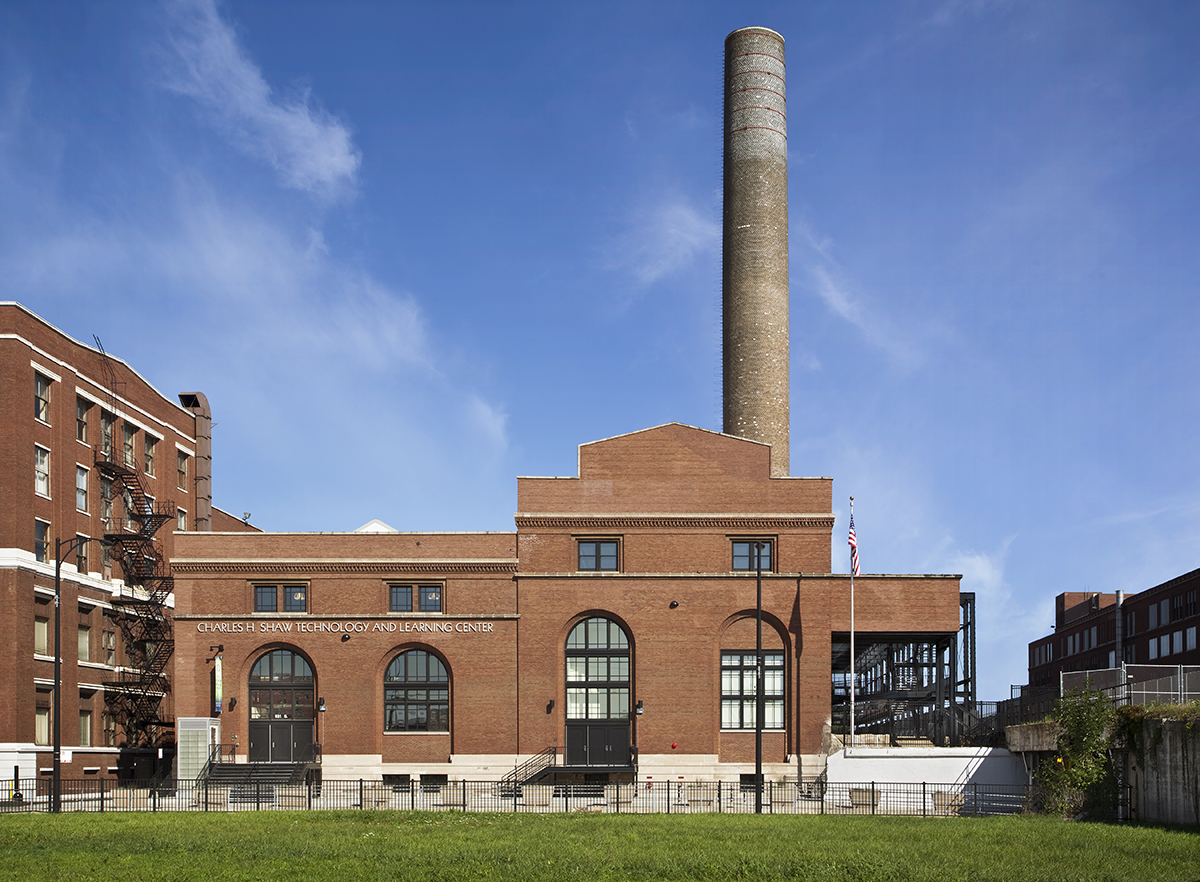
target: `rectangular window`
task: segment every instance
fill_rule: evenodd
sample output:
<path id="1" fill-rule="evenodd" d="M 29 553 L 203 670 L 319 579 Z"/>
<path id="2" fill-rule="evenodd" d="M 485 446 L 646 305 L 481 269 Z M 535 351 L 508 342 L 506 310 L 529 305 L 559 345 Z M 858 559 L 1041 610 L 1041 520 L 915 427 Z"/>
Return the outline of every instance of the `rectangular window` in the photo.
<path id="1" fill-rule="evenodd" d="M 756 656 L 753 651 L 721 652 L 721 729 L 756 729 L 757 695 L 757 673 Z M 763 682 L 764 714 L 763 725 L 765 729 L 784 729 L 784 653 L 764 652 Z"/>
<path id="2" fill-rule="evenodd" d="M 116 660 L 116 636 L 114 631 L 108 630 L 102 631 L 102 646 L 104 653 L 104 663 L 109 666 L 115 666 Z"/>
<path id="3" fill-rule="evenodd" d="M 126 421 L 123 426 L 123 456 L 125 465 L 131 467 L 135 465 L 136 459 L 136 453 L 135 449 L 137 429 Z"/>
<path id="4" fill-rule="evenodd" d="M 177 451 L 177 487 L 181 490 L 187 490 L 188 478 L 188 466 L 189 456 L 182 451 Z"/>
<path id="5" fill-rule="evenodd" d="M 1158 638 L 1151 638 L 1149 642 L 1149 660 L 1152 661 L 1158 659 Z"/>
<path id="6" fill-rule="evenodd" d="M 183 532 L 187 530 L 187 512 L 183 509 L 177 509 L 177 522 L 176 527 L 177 531 Z"/>
<path id="7" fill-rule="evenodd" d="M 77 534 L 76 539 L 81 541 L 76 542 L 76 567 L 78 573 L 85 574 L 89 572 L 88 549 L 90 542 L 82 536 Z"/>
<path id="8" fill-rule="evenodd" d="M 48 562 L 49 536 L 50 523 L 39 520 L 35 520 L 35 533 L 34 548 L 35 560 L 43 563 Z"/>
<path id="9" fill-rule="evenodd" d="M 1125 614 L 1125 636 L 1132 636 L 1136 631 L 1136 611 L 1131 610 Z"/>
<path id="10" fill-rule="evenodd" d="M 155 456 L 157 440 L 152 437 L 148 434 L 144 435 L 144 469 L 146 474 L 150 476 L 155 476 Z"/>
<path id="11" fill-rule="evenodd" d="M 1165 627 L 1169 621 L 1169 599 L 1163 599 L 1160 604 L 1160 613 L 1159 622 L 1160 626 Z"/>
<path id="12" fill-rule="evenodd" d="M 1165 657 L 1169 654 L 1170 648 L 1169 642 L 1170 638 L 1170 634 L 1163 634 L 1159 639 L 1160 643 L 1159 650 L 1160 657 Z"/>
<path id="13" fill-rule="evenodd" d="M 35 373 L 35 419 L 45 423 L 50 423 L 50 408 L 51 380 L 39 373 Z"/>
<path id="14" fill-rule="evenodd" d="M 102 712 L 103 742 L 104 746 L 115 746 L 116 742 L 116 725 L 114 716 L 107 712 Z"/>
<path id="15" fill-rule="evenodd" d="M 618 571 L 619 540 L 611 540 L 582 540 L 578 542 L 578 570 L 583 571 Z"/>
<path id="16" fill-rule="evenodd" d="M 1197 608 L 1197 593 L 1194 588 L 1186 592 L 1185 599 L 1185 607 L 1184 614 L 1189 617 L 1196 614 Z"/>
<path id="17" fill-rule="evenodd" d="M 1191 626 L 1186 631 L 1186 643 L 1185 650 L 1190 651 L 1197 649 L 1197 626 Z"/>
<path id="18" fill-rule="evenodd" d="M 255 612 L 277 612 L 277 594 L 275 585 L 257 585 L 253 587 L 255 592 L 254 608 Z"/>
<path id="19" fill-rule="evenodd" d="M 112 489 L 113 485 L 111 477 L 101 476 L 101 518 L 102 526 L 105 532 L 112 532 L 113 504 L 112 506 L 113 494 Z"/>
<path id="20" fill-rule="evenodd" d="M 79 626 L 78 631 L 78 661 L 83 662 L 90 662 L 91 658 L 90 647 L 90 627 Z"/>
<path id="21" fill-rule="evenodd" d="M 48 655 L 50 651 L 48 629 L 49 622 L 46 617 L 36 616 L 34 622 L 34 653 L 40 655 Z"/>
<path id="22" fill-rule="evenodd" d="M 35 446 L 35 493 L 45 497 L 50 497 L 50 450 L 39 446 Z"/>
<path id="23" fill-rule="evenodd" d="M 1155 629 L 1158 625 L 1158 603 L 1153 603 L 1148 608 L 1148 628 L 1151 630 Z"/>
<path id="24" fill-rule="evenodd" d="M 88 510 L 88 484 L 89 470 L 82 466 L 77 465 L 76 478 L 76 502 L 77 510 L 86 513 Z"/>
<path id="25" fill-rule="evenodd" d="M 92 712 L 89 710 L 81 710 L 79 717 L 80 722 L 79 737 L 79 747 L 90 747 L 92 743 L 91 737 L 92 717 Z"/>
<path id="26" fill-rule="evenodd" d="M 35 743 L 39 745 L 47 745 L 50 741 L 50 712 L 49 708 L 36 708 L 35 727 Z"/>
<path id="27" fill-rule="evenodd" d="M 115 419 L 113 415 L 103 410 L 101 416 L 101 448 L 105 459 L 111 461 L 111 453 L 113 448 Z"/>
<path id="28" fill-rule="evenodd" d="M 413 608 L 412 605 L 412 585 L 393 584 L 389 586 L 389 610 L 392 612 L 411 612 Z"/>
<path id="29" fill-rule="evenodd" d="M 443 608 L 442 603 L 442 585 L 421 585 L 419 588 L 419 611 L 424 612 L 441 612 Z"/>
<path id="30" fill-rule="evenodd" d="M 306 585 L 283 585 L 284 601 L 284 612 L 307 612 L 306 589 Z"/>
<path id="31" fill-rule="evenodd" d="M 81 397 L 77 396 L 77 441 L 84 443 L 88 443 L 88 418 L 91 405 L 87 400 Z"/>
<path id="32" fill-rule="evenodd" d="M 1182 630 L 1178 630 L 1172 633 L 1172 653 L 1177 654 L 1183 652 L 1183 641 L 1184 633 Z"/>
<path id="33" fill-rule="evenodd" d="M 1181 594 L 1174 596 L 1171 600 L 1171 621 L 1176 621 L 1183 618 L 1184 596 Z"/>
<path id="34" fill-rule="evenodd" d="M 772 567 L 772 539 L 751 539 L 749 540 L 733 540 L 732 545 L 732 569 L 736 571 L 756 571 L 759 567 L 764 571 L 770 571 Z"/>

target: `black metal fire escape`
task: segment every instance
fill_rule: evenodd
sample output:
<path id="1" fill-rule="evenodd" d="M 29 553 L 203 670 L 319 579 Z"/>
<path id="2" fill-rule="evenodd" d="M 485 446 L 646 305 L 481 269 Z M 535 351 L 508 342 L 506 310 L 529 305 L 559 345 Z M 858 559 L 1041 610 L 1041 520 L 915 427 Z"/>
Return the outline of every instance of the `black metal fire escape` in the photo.
<path id="1" fill-rule="evenodd" d="M 126 664 L 116 677 L 105 682 L 105 703 L 126 734 L 128 746 L 157 747 L 159 727 L 173 727 L 173 720 L 164 708 L 171 687 L 166 672 L 174 649 L 173 626 L 167 614 L 167 601 L 173 590 L 173 578 L 154 537 L 159 527 L 175 518 L 175 504 L 151 502 L 142 486 L 137 465 L 129 463 L 111 447 L 96 449 L 96 468 L 103 477 L 109 478 L 123 500 L 123 517 L 113 519 L 106 528 L 105 538 L 112 543 L 110 554 L 123 571 L 124 585 L 112 602 L 124 641 Z"/>
<path id="2" fill-rule="evenodd" d="M 114 441 L 115 418 L 95 451 L 95 467 L 101 476 L 111 481 L 111 497 L 122 499 L 121 516 L 111 516 L 103 523 L 111 560 L 120 567 L 123 578 L 122 590 L 111 601 L 124 642 L 125 665 L 104 683 L 106 708 L 124 732 L 127 747 L 157 748 L 174 739 L 165 739 L 162 729 L 175 726 L 169 703 L 170 685 L 167 669 L 174 650 L 173 627 L 166 604 L 174 588 L 170 567 L 155 536 L 160 527 L 176 518 L 176 506 L 173 502 L 153 502 L 143 487 L 135 449 L 121 449 Z M 112 394 L 112 411 L 115 415 L 117 379 L 105 354 L 104 365 L 109 374 Z"/>

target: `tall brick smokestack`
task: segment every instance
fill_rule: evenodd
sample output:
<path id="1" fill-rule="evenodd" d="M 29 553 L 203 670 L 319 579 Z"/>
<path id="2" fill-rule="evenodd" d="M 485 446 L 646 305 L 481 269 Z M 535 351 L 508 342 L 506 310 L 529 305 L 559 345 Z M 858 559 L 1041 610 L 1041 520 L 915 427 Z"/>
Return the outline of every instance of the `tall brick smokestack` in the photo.
<path id="1" fill-rule="evenodd" d="M 771 444 L 771 476 L 789 475 L 789 295 L 787 157 L 784 39 L 768 28 L 753 27 L 735 30 L 725 40 L 723 252 L 723 387 L 724 433 Z"/>

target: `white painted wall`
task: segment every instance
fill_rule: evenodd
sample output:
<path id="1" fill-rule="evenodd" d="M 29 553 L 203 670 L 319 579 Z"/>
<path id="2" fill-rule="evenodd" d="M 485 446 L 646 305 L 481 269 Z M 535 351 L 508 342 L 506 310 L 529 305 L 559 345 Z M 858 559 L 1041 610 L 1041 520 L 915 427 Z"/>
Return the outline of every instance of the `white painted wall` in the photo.
<path id="1" fill-rule="evenodd" d="M 1020 756 L 999 748 L 887 748 L 853 747 L 829 756 L 827 767 L 828 783 L 923 783 L 942 784 L 1021 785 L 1028 783 L 1026 768 Z"/>

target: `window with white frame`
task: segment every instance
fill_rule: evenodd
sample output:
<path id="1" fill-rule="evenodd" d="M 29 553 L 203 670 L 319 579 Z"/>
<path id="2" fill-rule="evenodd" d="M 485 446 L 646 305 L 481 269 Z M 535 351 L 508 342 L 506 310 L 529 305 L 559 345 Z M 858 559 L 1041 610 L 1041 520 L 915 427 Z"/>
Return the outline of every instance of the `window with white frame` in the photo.
<path id="1" fill-rule="evenodd" d="M 756 652 L 748 650 L 738 651 L 722 651 L 721 657 L 721 729 L 756 729 L 757 695 L 757 675 Z M 784 729 L 784 654 L 779 652 L 763 652 L 764 709 L 763 728 L 768 729 Z"/>
<path id="2" fill-rule="evenodd" d="M 110 413 L 106 411 L 101 411 L 101 449 L 106 459 L 110 458 L 114 442 L 114 435 L 115 417 Z"/>
<path id="3" fill-rule="evenodd" d="M 86 537 L 77 534 L 76 539 L 76 566 L 77 572 L 84 574 L 89 572 L 88 550 L 90 543 Z"/>
<path id="4" fill-rule="evenodd" d="M 101 521 L 105 532 L 112 532 L 111 528 L 113 516 L 113 484 L 112 479 L 106 476 L 101 476 Z"/>
<path id="5" fill-rule="evenodd" d="M 49 538 L 50 525 L 47 521 L 35 520 L 35 531 L 34 548 L 35 560 L 42 562 L 48 562 L 49 546 Z"/>
<path id="6" fill-rule="evenodd" d="M 91 732 L 92 726 L 92 710 L 81 710 L 79 714 L 80 723 L 79 734 L 79 747 L 90 747 L 92 744 Z"/>
<path id="7" fill-rule="evenodd" d="M 111 666 L 115 666 L 116 660 L 116 635 L 114 631 L 105 629 L 102 633 L 102 647 L 104 654 L 104 664 Z"/>
<path id="8" fill-rule="evenodd" d="M 50 708 L 35 708 L 35 743 L 39 745 L 48 745 L 50 741 Z"/>
<path id="9" fill-rule="evenodd" d="M 157 440 L 147 433 L 144 436 L 144 443 L 143 447 L 144 453 L 144 467 L 145 473 L 149 476 L 155 476 L 155 457 Z"/>
<path id="10" fill-rule="evenodd" d="M 78 511 L 83 512 L 88 512 L 88 486 L 89 470 L 82 466 L 77 465 L 76 476 L 76 506 Z"/>
<path id="11" fill-rule="evenodd" d="M 80 396 L 77 396 L 76 421 L 77 441 L 85 444 L 88 443 L 88 423 L 89 413 L 91 406 L 90 402 Z"/>
<path id="12" fill-rule="evenodd" d="M 50 651 L 49 642 L 49 621 L 47 617 L 39 616 L 35 616 L 34 623 L 34 653 L 40 655 L 48 655 Z"/>
<path id="13" fill-rule="evenodd" d="M 188 454 L 182 451 L 177 451 L 177 488 L 186 491 L 188 482 L 189 458 Z"/>
<path id="14" fill-rule="evenodd" d="M 108 747 L 115 746 L 116 742 L 116 726 L 115 717 L 110 713 L 105 710 L 102 714 L 103 740 L 103 745 Z"/>
<path id="15" fill-rule="evenodd" d="M 123 426 L 123 452 L 124 462 L 126 466 L 134 466 L 136 461 L 136 439 L 137 429 L 126 421 Z"/>
<path id="16" fill-rule="evenodd" d="M 35 446 L 35 491 L 39 496 L 50 497 L 50 450 L 40 446 Z"/>
<path id="17" fill-rule="evenodd" d="M 91 658 L 91 654 L 90 627 L 84 626 L 78 626 L 78 642 L 77 646 L 78 652 L 78 661 L 83 662 L 90 662 Z"/>
<path id="18" fill-rule="evenodd" d="M 187 530 L 187 511 L 181 508 L 177 508 L 177 517 L 176 530 L 182 532 Z"/>
<path id="19" fill-rule="evenodd" d="M 51 379 L 35 371 L 35 419 L 48 424 L 50 420 Z"/>

